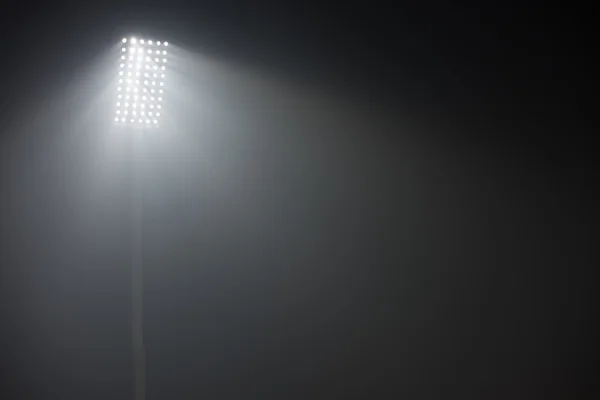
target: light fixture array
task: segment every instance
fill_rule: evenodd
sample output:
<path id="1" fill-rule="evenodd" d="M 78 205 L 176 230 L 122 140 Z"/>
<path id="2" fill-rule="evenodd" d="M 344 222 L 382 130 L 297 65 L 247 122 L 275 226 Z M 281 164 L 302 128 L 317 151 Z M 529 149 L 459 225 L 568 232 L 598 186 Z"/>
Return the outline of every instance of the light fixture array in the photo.
<path id="1" fill-rule="evenodd" d="M 169 42 L 164 42 L 132 38 L 122 38 L 122 46 L 120 50 L 116 108 L 114 121 L 120 124 L 139 127 L 153 127 L 158 126 L 162 113 L 167 59 Z"/>

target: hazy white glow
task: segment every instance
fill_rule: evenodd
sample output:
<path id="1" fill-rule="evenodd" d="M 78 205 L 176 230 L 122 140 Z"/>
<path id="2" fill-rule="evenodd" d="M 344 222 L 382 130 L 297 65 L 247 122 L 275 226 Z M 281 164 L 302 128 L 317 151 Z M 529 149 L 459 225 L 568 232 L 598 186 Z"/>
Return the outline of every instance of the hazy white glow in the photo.
<path id="1" fill-rule="evenodd" d="M 127 41 L 126 37 L 125 39 L 124 37 L 122 40 L 123 43 L 126 43 Z"/>
<path id="2" fill-rule="evenodd" d="M 164 42 L 164 46 L 168 46 L 168 42 Z"/>

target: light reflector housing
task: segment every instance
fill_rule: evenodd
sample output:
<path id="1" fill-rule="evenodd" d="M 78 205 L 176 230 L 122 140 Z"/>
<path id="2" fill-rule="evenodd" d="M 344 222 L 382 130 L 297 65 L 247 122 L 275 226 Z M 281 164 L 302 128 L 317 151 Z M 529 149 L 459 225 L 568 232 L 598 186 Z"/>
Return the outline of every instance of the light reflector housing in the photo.
<path id="1" fill-rule="evenodd" d="M 154 92 L 154 87 L 161 86 L 160 94 L 164 96 L 162 89 L 165 85 L 166 67 L 168 52 L 164 49 L 168 42 L 158 42 L 141 38 L 132 37 L 122 39 L 118 57 L 118 76 L 116 108 L 113 118 L 117 124 L 139 128 L 148 128 L 157 127 L 160 123 L 161 113 L 154 113 L 151 119 L 136 119 L 123 118 L 124 115 L 136 115 L 135 109 L 162 109 L 163 97 L 145 96 L 135 96 L 129 101 L 130 96 L 126 95 L 127 102 L 122 101 L 124 92 L 143 93 Z M 140 71 L 152 71 L 161 69 L 161 75 L 153 74 L 152 80 L 144 79 L 136 79 L 128 78 L 134 75 L 140 77 Z M 142 54 L 161 54 L 160 58 L 143 57 Z M 148 77 L 149 73 L 143 73 L 144 78 Z M 128 58 L 129 64 L 124 63 L 125 58 Z M 141 54 L 135 58 L 134 54 Z M 123 54 L 131 55 L 127 57 Z M 129 77 L 124 80 L 124 76 Z"/>

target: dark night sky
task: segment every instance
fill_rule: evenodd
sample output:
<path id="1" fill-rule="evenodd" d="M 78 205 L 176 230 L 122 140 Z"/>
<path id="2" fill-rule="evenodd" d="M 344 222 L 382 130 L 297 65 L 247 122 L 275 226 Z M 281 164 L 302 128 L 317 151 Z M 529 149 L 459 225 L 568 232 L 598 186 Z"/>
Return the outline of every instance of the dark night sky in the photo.
<path id="1" fill-rule="evenodd" d="M 102 115 L 89 106 L 107 84 L 93 78 L 109 48 L 129 32 L 154 32 L 188 54 L 174 99 L 177 129 L 159 131 L 145 141 L 145 331 L 148 399 L 381 398 L 578 398 L 593 389 L 588 383 L 596 355 L 594 289 L 590 262 L 592 241 L 591 152 L 584 101 L 589 58 L 584 39 L 592 26 L 566 9 L 430 4 L 419 7 L 345 4 L 198 2 L 157 7 L 137 1 L 103 5 L 39 4 L 8 1 L 2 12 L 3 63 L 0 111 L 0 397 L 7 399 L 129 399 L 133 388 L 130 332 L 131 270 L 131 141 L 106 138 Z"/>

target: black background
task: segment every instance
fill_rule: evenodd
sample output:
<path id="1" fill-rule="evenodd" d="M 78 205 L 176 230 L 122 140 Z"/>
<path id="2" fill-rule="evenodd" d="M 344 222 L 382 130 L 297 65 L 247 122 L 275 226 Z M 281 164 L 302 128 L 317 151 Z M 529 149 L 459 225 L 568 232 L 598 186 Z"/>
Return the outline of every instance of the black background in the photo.
<path id="1" fill-rule="evenodd" d="M 165 146 L 165 137 L 148 138 L 145 222 L 145 328 L 148 398 L 498 398 L 578 398 L 592 393 L 596 347 L 594 279 L 591 264 L 593 223 L 591 162 L 594 146 L 584 99 L 591 94 L 590 22 L 583 11 L 537 5 L 410 4 L 346 3 L 190 2 L 158 7 L 151 2 L 116 2 L 111 4 L 8 2 L 2 5 L 0 232 L 1 397 L 8 399 L 132 398 L 132 369 L 130 339 L 130 162 L 127 143 L 117 146 L 107 186 L 93 186 L 99 130 L 75 128 L 70 123 L 102 84 L 80 80 L 80 72 L 129 32 L 153 32 L 190 53 L 216 59 L 238 71 L 256 71 L 274 81 L 328 94 L 342 106 L 316 105 L 325 95 L 302 96 L 290 88 L 281 102 L 266 90 L 247 93 L 225 69 L 212 71 L 215 114 L 208 126 L 181 111 L 191 145 Z M 201 67 L 185 77 L 199 93 L 204 90 Z M 67 87 L 82 88 L 83 94 L 67 97 Z"/>

